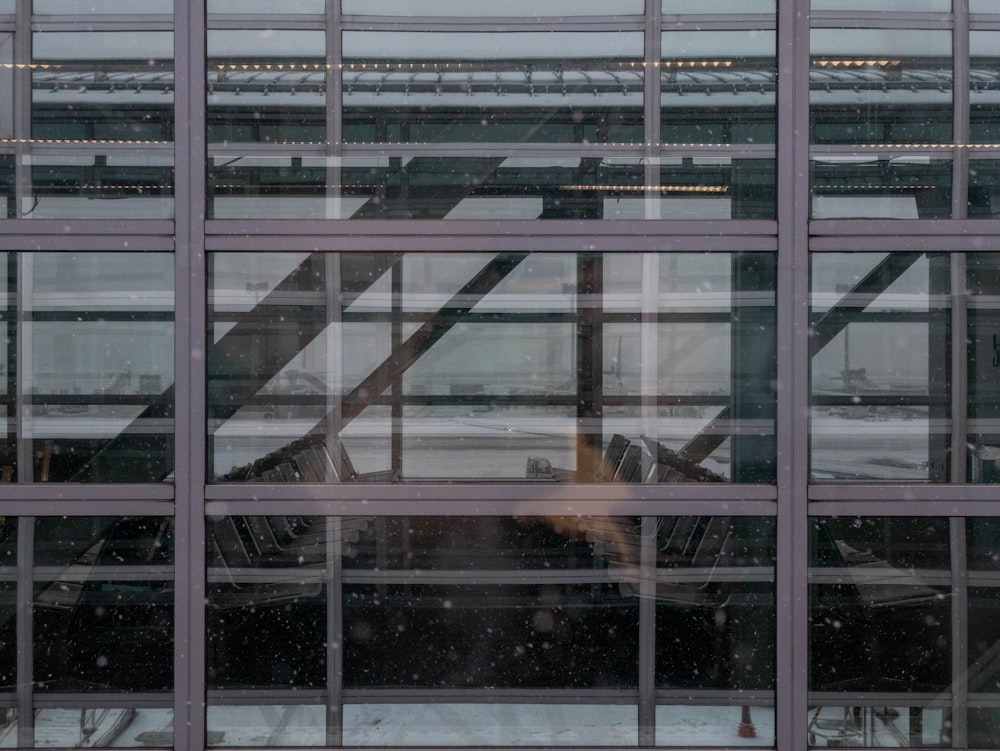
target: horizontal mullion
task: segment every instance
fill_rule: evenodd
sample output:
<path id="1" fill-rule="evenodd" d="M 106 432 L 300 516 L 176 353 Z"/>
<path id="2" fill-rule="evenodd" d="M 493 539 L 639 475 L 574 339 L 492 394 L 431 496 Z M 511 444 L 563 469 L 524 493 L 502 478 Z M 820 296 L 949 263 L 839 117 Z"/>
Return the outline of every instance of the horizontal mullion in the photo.
<path id="1" fill-rule="evenodd" d="M 39 709 L 51 708 L 55 709 L 68 708 L 173 708 L 173 693 L 152 694 L 108 692 L 76 693 L 36 690 L 33 696 L 33 706 Z"/>
<path id="2" fill-rule="evenodd" d="M 113 565 L 73 565 L 67 566 L 34 566 L 31 572 L 36 582 L 52 582 L 56 581 L 75 582 L 120 582 L 173 581 L 174 577 L 173 566 Z"/>
<path id="3" fill-rule="evenodd" d="M 319 485 L 315 484 L 266 485 L 244 484 L 218 485 L 206 487 L 206 513 L 211 516 L 300 514 L 314 516 L 457 516 L 463 517 L 510 516 L 538 517 L 555 515 L 653 516 L 723 515 L 744 517 L 771 516 L 776 515 L 776 487 L 699 483 L 675 485 L 578 485 L 526 482 L 522 484 L 412 484 L 391 486 L 359 484 Z"/>

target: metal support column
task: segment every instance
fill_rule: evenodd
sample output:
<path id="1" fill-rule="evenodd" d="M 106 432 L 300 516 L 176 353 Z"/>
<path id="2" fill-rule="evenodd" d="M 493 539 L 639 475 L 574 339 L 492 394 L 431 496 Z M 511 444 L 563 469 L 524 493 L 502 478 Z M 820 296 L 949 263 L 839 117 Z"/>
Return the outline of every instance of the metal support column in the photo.
<path id="1" fill-rule="evenodd" d="M 778 231 L 777 317 L 776 440 L 777 509 L 776 622 L 776 691 L 775 726 L 777 748 L 787 751 L 804 751 L 809 744 L 806 731 L 808 675 L 808 590 L 807 577 L 809 513 L 808 508 L 809 300 L 809 68 L 810 0 L 786 0 L 778 3 L 777 179 Z"/>
<path id="2" fill-rule="evenodd" d="M 205 0 L 175 0 L 175 117 L 177 123 L 175 149 L 175 303 L 176 312 L 174 362 L 175 392 L 174 422 L 175 539 L 174 748 L 197 751 L 205 748 L 207 729 L 206 690 L 206 564 L 205 483 L 207 452 L 206 427 L 206 372 L 205 368 L 207 268 L 205 250 L 206 163 L 205 128 Z"/>

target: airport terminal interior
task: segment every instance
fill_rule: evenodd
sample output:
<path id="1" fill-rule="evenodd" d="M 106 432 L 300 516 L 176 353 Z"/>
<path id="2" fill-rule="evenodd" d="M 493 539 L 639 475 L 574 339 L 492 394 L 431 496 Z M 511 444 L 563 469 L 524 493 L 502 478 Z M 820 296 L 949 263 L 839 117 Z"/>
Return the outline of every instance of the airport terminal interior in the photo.
<path id="1" fill-rule="evenodd" d="M 0 401 L 0 748 L 110 748 L 565 747 L 1000 749 L 1000 0 L 0 0 Z"/>

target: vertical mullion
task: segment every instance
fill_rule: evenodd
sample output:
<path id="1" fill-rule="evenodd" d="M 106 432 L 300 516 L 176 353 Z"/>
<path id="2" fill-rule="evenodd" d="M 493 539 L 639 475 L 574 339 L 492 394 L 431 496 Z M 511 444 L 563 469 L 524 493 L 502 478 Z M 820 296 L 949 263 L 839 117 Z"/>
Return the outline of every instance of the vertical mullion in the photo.
<path id="1" fill-rule="evenodd" d="M 205 546 L 204 490 L 206 457 L 205 384 L 206 278 L 204 229 L 206 160 L 205 153 L 205 0 L 175 0 L 175 179 L 175 237 L 175 551 L 174 746 L 189 751 L 201 751 L 206 743 Z"/>
<path id="2" fill-rule="evenodd" d="M 777 747 L 786 751 L 803 751 L 807 746 L 806 732 L 808 672 L 808 588 L 807 584 L 808 538 L 808 389 L 809 277 L 808 232 L 809 202 L 801 198 L 809 196 L 809 0 L 778 0 L 777 37 L 778 82 L 777 101 L 777 150 L 778 257 L 776 337 L 777 341 L 777 523 L 776 608 L 775 727 Z"/>
<path id="3" fill-rule="evenodd" d="M 951 748 L 966 748 L 968 744 L 967 740 L 968 674 L 968 646 L 967 642 L 968 624 L 968 591 L 966 571 L 967 563 L 966 549 L 965 518 L 950 518 L 951 558 L 951 586 L 952 590 L 951 605 L 951 669 L 952 673 L 951 690 Z"/>
<path id="4" fill-rule="evenodd" d="M 25 66 L 20 68 L 15 65 L 12 74 L 14 90 L 13 106 L 14 110 L 15 167 L 14 216 L 20 219 L 24 216 L 31 184 L 30 169 L 26 157 L 30 153 L 31 123 L 31 70 Z M 32 0 L 17 0 L 15 8 L 15 23 L 13 60 L 15 64 L 30 63 L 32 54 L 31 33 L 31 22 Z"/>
<path id="5" fill-rule="evenodd" d="M 968 207 L 969 171 L 969 158 L 967 145 L 970 139 L 970 62 L 969 15 L 966 0 L 955 0 L 953 11 L 953 135 L 953 139 L 957 147 L 953 151 L 952 219 L 963 219 L 967 217 Z"/>
<path id="6" fill-rule="evenodd" d="M 638 744 L 641 748 L 656 745 L 655 708 L 655 624 L 656 602 L 656 529 L 657 517 L 645 516 L 641 518 L 640 537 L 639 586 L 639 665 Z"/>
<path id="7" fill-rule="evenodd" d="M 660 182 L 660 132 L 661 128 L 660 59 L 662 55 L 661 44 L 661 0 L 646 0 L 644 35 L 644 148 L 645 152 L 644 167 L 644 178 L 646 203 L 645 218 L 650 219 L 660 219 L 660 192 L 656 187 Z"/>
<path id="8" fill-rule="evenodd" d="M 326 152 L 328 157 L 325 192 L 328 208 L 326 214 L 327 218 L 342 219 L 343 214 L 342 167 L 343 141 L 343 90 L 342 17 L 341 0 L 326 0 L 326 51 L 327 67 L 326 94 L 327 98 L 326 115 Z"/>
<path id="9" fill-rule="evenodd" d="M 327 557 L 326 570 L 327 620 L 326 649 L 327 653 L 326 724 L 326 745 L 337 747 L 343 745 L 343 606 L 342 587 L 343 583 L 342 562 L 344 542 L 343 520 L 340 516 L 331 518 L 326 526 L 326 543 Z"/>
<path id="10" fill-rule="evenodd" d="M 21 517 L 18 524 L 17 537 L 16 631 L 17 721 L 17 746 L 23 748 L 34 747 L 34 724 L 33 701 L 34 674 L 33 655 L 33 565 L 34 517 Z"/>

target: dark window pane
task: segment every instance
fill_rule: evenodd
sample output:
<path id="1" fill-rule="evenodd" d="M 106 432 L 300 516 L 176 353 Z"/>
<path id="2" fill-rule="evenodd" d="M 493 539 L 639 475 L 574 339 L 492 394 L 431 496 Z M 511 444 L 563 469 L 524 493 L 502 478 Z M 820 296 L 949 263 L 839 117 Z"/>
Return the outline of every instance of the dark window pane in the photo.
<path id="1" fill-rule="evenodd" d="M 172 520 L 152 517 L 48 518 L 35 519 L 35 572 L 33 601 L 34 681 L 38 691 L 141 691 L 166 692 L 173 687 L 173 613 L 174 605 Z M 138 577 L 128 570 L 142 571 Z"/>
<path id="2" fill-rule="evenodd" d="M 933 692 L 946 690 L 950 682 L 951 625 L 949 525 L 946 519 L 874 518 L 815 518 L 809 543 L 813 565 L 820 567 L 810 574 L 810 689 L 821 692 Z"/>

